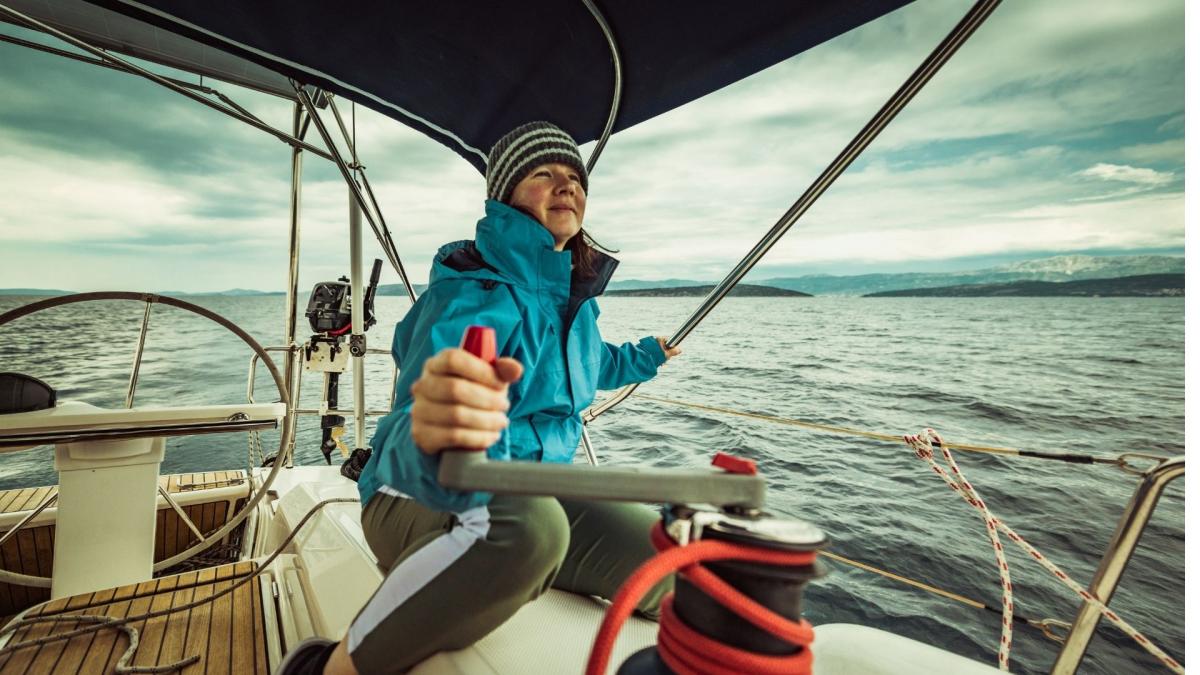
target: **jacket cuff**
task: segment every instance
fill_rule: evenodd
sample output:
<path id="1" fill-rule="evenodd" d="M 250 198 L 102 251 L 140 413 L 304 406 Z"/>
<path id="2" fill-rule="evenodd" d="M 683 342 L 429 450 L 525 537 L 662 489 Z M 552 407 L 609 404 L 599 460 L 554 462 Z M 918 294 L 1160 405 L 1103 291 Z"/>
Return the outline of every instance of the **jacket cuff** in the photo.
<path id="1" fill-rule="evenodd" d="M 655 336 L 646 336 L 639 341 L 639 347 L 650 356 L 656 368 L 664 364 L 667 360 L 666 355 Z"/>

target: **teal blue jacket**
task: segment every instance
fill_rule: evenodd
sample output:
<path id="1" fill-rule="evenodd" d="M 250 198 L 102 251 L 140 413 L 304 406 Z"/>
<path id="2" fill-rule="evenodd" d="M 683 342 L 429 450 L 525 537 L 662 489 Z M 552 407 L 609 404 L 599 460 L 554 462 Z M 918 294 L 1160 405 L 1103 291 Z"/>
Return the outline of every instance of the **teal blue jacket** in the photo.
<path id="1" fill-rule="evenodd" d="M 458 241 L 443 246 L 434 257 L 429 286 L 396 328 L 391 352 L 399 369 L 394 410 L 380 420 L 371 443 L 372 454 L 359 479 L 360 496 L 364 505 L 383 485 L 409 496 L 432 509 L 457 513 L 489 502 L 491 494 L 445 489 L 436 480 L 439 456 L 422 453 L 412 439 L 409 412 L 412 402 L 410 387 L 420 375 L 424 361 L 444 348 L 459 346 L 465 327 L 474 324 L 495 328 L 498 354 L 518 359 L 525 368 L 522 378 L 509 387 L 510 424 L 487 453 L 491 460 L 571 462 L 584 426 L 579 414 L 592 402 L 598 389 L 613 389 L 652 378 L 666 357 L 653 336 L 617 347 L 602 341 L 596 322 L 600 312 L 594 297 L 600 294 L 618 263 L 602 254 L 597 277 L 587 282 L 572 274 L 570 252 L 555 252 L 553 236 L 538 222 L 519 210 L 489 199 L 485 217 L 478 221 L 475 241 Z"/>

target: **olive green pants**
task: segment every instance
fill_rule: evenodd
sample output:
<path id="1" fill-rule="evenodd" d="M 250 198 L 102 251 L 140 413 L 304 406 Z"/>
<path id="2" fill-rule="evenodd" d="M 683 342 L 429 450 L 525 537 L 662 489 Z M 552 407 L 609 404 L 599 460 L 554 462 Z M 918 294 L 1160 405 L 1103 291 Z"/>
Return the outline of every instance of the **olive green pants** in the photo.
<path id="1" fill-rule="evenodd" d="M 552 588 L 611 599 L 632 571 L 655 553 L 648 536 L 659 515 L 645 505 L 607 502 L 575 502 L 545 497 L 496 496 L 488 505 L 457 514 L 434 512 L 409 499 L 378 492 L 366 506 L 361 517 L 366 540 L 388 576 L 352 623 L 348 633 L 348 650 L 359 673 L 402 672 L 437 652 L 469 646 L 502 624 L 526 603 Z M 661 598 L 672 588 L 670 578 L 648 593 L 639 606 L 639 611 L 655 619 Z"/>

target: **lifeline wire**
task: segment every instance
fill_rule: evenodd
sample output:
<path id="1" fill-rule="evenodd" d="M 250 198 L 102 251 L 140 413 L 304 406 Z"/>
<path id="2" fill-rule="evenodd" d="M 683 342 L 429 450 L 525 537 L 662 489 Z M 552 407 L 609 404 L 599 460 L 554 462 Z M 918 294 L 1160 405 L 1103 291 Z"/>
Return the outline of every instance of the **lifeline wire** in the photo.
<path id="1" fill-rule="evenodd" d="M 138 631 L 128 624 L 191 609 L 214 601 L 233 592 L 267 569 L 272 562 L 282 553 L 312 516 L 325 506 L 335 503 L 360 503 L 358 498 L 332 498 L 316 503 L 302 518 L 278 547 L 254 570 L 246 574 L 230 587 L 205 598 L 180 606 L 120 619 L 101 615 L 53 615 L 25 618 L 9 624 L 0 630 L 0 636 L 29 625 L 51 622 L 92 622 L 97 625 L 89 626 L 7 645 L 0 649 L 0 657 L 27 647 L 42 645 L 109 628 L 114 628 L 125 632 L 130 637 L 130 644 L 116 665 L 116 672 L 120 675 L 131 673 L 163 673 L 181 669 L 197 662 L 201 656 L 195 655 L 171 664 L 156 666 L 127 666 L 138 646 Z"/>
<path id="2" fill-rule="evenodd" d="M 1110 608 L 1072 579 L 1007 525 L 991 514 L 973 487 L 965 478 L 949 450 L 948 444 L 944 443 L 935 430 L 926 428 L 921 434 L 907 435 L 904 440 L 916 453 L 918 457 L 926 462 L 939 477 L 965 501 L 980 512 L 988 526 L 989 534 L 992 538 L 1003 581 L 1005 615 L 1006 621 L 1011 614 L 1012 598 L 1012 587 L 1009 581 L 1001 543 L 995 535 L 997 530 L 1001 530 L 1044 568 L 1061 581 L 1086 602 L 1099 606 L 1104 616 L 1177 675 L 1183 675 L 1184 669 L 1180 664 L 1142 634 L 1121 618 Z M 1002 667 L 1006 669 L 1007 653 L 1011 637 L 1011 626 L 1006 623 L 1002 637 L 1000 655 Z M 954 475 L 950 476 L 933 458 L 934 445 L 941 447 L 942 454 Z"/>
<path id="3" fill-rule="evenodd" d="M 1003 610 L 980 601 L 907 577 L 848 558 L 823 549 L 817 553 L 824 557 L 891 579 L 963 604 L 1002 615 Z M 1033 619 L 1014 613 L 1013 621 L 1041 630 L 1044 635 L 1052 640 L 1062 643 L 1066 638 L 1053 632 L 1053 628 L 1069 629 L 1072 625 L 1065 621 L 1051 618 Z"/>
<path id="4" fill-rule="evenodd" d="M 651 396 L 645 394 L 637 393 L 635 397 L 655 402 L 747 418 L 830 433 L 852 435 L 882 441 L 902 444 L 906 443 L 905 436 L 880 433 L 749 412 Z M 954 443 L 947 446 L 954 449 L 963 451 L 1052 460 L 1081 464 L 1105 464 L 1126 468 L 1128 464 L 1125 458 L 1129 456 L 1161 461 L 1166 458 L 1153 455 L 1130 453 L 1116 457 L 1097 456 L 1084 454 L 1035 451 L 980 445 Z"/>

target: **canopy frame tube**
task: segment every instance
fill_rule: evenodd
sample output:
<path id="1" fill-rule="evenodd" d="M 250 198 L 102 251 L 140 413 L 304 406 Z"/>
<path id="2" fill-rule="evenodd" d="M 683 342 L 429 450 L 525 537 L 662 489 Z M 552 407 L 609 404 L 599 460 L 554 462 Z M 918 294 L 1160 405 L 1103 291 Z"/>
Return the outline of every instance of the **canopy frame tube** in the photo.
<path id="1" fill-rule="evenodd" d="M 623 88 L 623 73 L 622 62 L 617 44 L 611 28 L 603 14 L 593 0 L 583 0 L 584 4 L 595 19 L 609 47 L 614 68 L 614 92 L 609 114 L 603 131 L 597 141 L 587 162 L 586 167 L 588 174 L 592 172 L 612 132 L 620 108 L 620 104 Z"/>
<path id="2" fill-rule="evenodd" d="M 775 244 L 884 129 L 988 17 L 1002 0 L 978 0 L 963 18 L 935 48 L 883 106 L 752 249 L 709 294 L 702 303 L 671 337 L 667 342 L 667 348 L 679 345 L 690 333 Z M 633 384 L 625 387 L 604 401 L 587 409 L 582 416 L 584 422 L 588 424 L 629 397 L 639 385 Z"/>
<path id="3" fill-rule="evenodd" d="M 410 300 L 415 303 L 415 292 L 401 261 L 377 201 L 366 177 L 365 168 L 358 163 L 356 150 L 330 94 L 322 91 L 355 158 L 352 166 L 348 166 L 316 111 L 315 102 L 297 82 L 292 83 L 297 92 L 291 134 L 278 130 L 262 121 L 219 91 L 154 73 L 63 31 L 0 3 L 0 12 L 31 28 L 53 36 L 96 57 L 92 58 L 17 38 L 0 34 L 0 40 L 139 76 L 282 140 L 292 148 L 289 256 L 289 271 L 285 309 L 284 344 L 289 357 L 285 360 L 286 386 L 289 392 L 298 394 L 299 349 L 295 341 L 298 293 L 300 178 L 303 150 L 336 163 L 349 187 L 352 199 L 367 218 L 388 260 L 401 278 Z M 310 122 L 317 126 L 328 152 L 303 140 Z M 295 438 L 295 427 L 293 423 L 291 436 L 287 441 L 287 464 L 291 467 Z M 361 420 L 364 412 L 360 396 L 356 396 L 356 419 Z M 210 100 L 202 94 L 215 95 L 222 103 Z M 294 403 L 288 417 L 296 417 Z M 361 311 L 355 314 L 361 323 Z M 362 296 L 361 288 L 355 296 Z"/>
<path id="4" fill-rule="evenodd" d="M 333 115 L 345 142 L 350 149 L 352 160 L 348 168 L 353 172 L 354 178 L 360 182 L 363 192 L 370 204 L 372 211 L 379 221 L 380 229 L 375 229 L 375 233 L 385 251 L 390 251 L 390 257 L 395 259 L 395 267 L 402 280 L 411 302 L 415 304 L 416 296 L 412 285 L 400 260 L 399 255 L 382 212 L 371 188 L 364 166 L 359 163 L 355 138 L 348 132 L 333 95 L 328 92 L 322 92 L 325 101 Z M 362 210 L 367 210 L 363 205 Z"/>
<path id="5" fill-rule="evenodd" d="M 299 403 L 299 389 L 300 367 L 298 361 L 300 349 L 296 342 L 300 244 L 300 216 L 302 193 L 303 152 L 299 147 L 291 146 L 291 185 L 289 205 L 289 261 L 287 291 L 284 313 L 284 349 L 287 353 L 284 360 L 284 379 L 287 390 L 294 393 L 287 413 L 291 419 L 291 436 L 287 439 L 286 464 L 288 468 L 292 467 L 297 430 L 296 409 Z M 293 103 L 292 134 L 302 140 L 307 132 L 309 121 L 304 108 L 298 100 Z"/>
<path id="6" fill-rule="evenodd" d="M 91 54 L 112 67 L 147 79 L 206 106 L 267 133 L 288 144 L 313 153 L 326 159 L 333 160 L 332 156 L 318 148 L 273 127 L 263 122 L 236 106 L 232 107 L 212 101 L 169 78 L 156 74 L 60 30 L 0 3 L 0 12 L 27 24 L 36 29 L 56 37 Z"/>
<path id="7" fill-rule="evenodd" d="M 114 63 L 88 57 L 83 55 L 5 34 L 0 34 L 0 41 L 92 65 L 120 72 L 129 72 L 124 68 Z M 165 76 L 160 77 L 181 87 L 216 97 L 232 108 L 252 118 L 259 119 L 218 90 L 204 85 Z M 278 93 L 251 87 L 246 87 L 272 96 L 281 97 Z"/>
<path id="8" fill-rule="evenodd" d="M 311 93 L 301 84 L 292 80 L 298 99 L 305 108 L 313 125 L 317 130 L 329 151 L 329 156 L 338 168 L 351 192 L 354 200 L 358 205 L 384 249 L 385 256 L 403 280 L 408 278 L 394 250 L 383 244 L 384 240 L 375 215 L 371 209 L 361 187 L 354 177 L 350 165 L 341 154 L 328 128 L 318 114 L 316 101 Z"/>
<path id="9" fill-rule="evenodd" d="M 411 301 L 415 303 L 415 293 L 401 262 L 382 214 L 366 179 L 365 168 L 358 164 L 356 155 L 353 167 L 355 172 L 362 180 L 373 210 L 368 207 L 359 187 L 348 174 L 344 166 L 345 162 L 317 114 L 312 101 L 304 101 L 305 93 L 298 83 L 292 81 L 297 90 L 297 101 L 308 110 L 309 115 L 300 126 L 295 125 L 291 134 L 277 129 L 265 123 L 218 91 L 181 82 L 149 71 L 40 21 L 0 4 L 0 11 L 96 56 L 98 61 L 15 38 L 0 36 L 5 41 L 70 57 L 86 62 L 138 75 L 231 117 L 270 134 L 290 145 L 295 150 L 307 150 L 338 165 L 367 218 L 389 261 L 403 281 Z M 329 152 L 303 141 L 303 136 L 310 120 L 317 122 Z M 348 144 L 353 146 L 329 93 L 321 92 L 331 107 Z M 225 105 L 211 101 L 196 93 L 194 89 L 217 96 Z"/>

